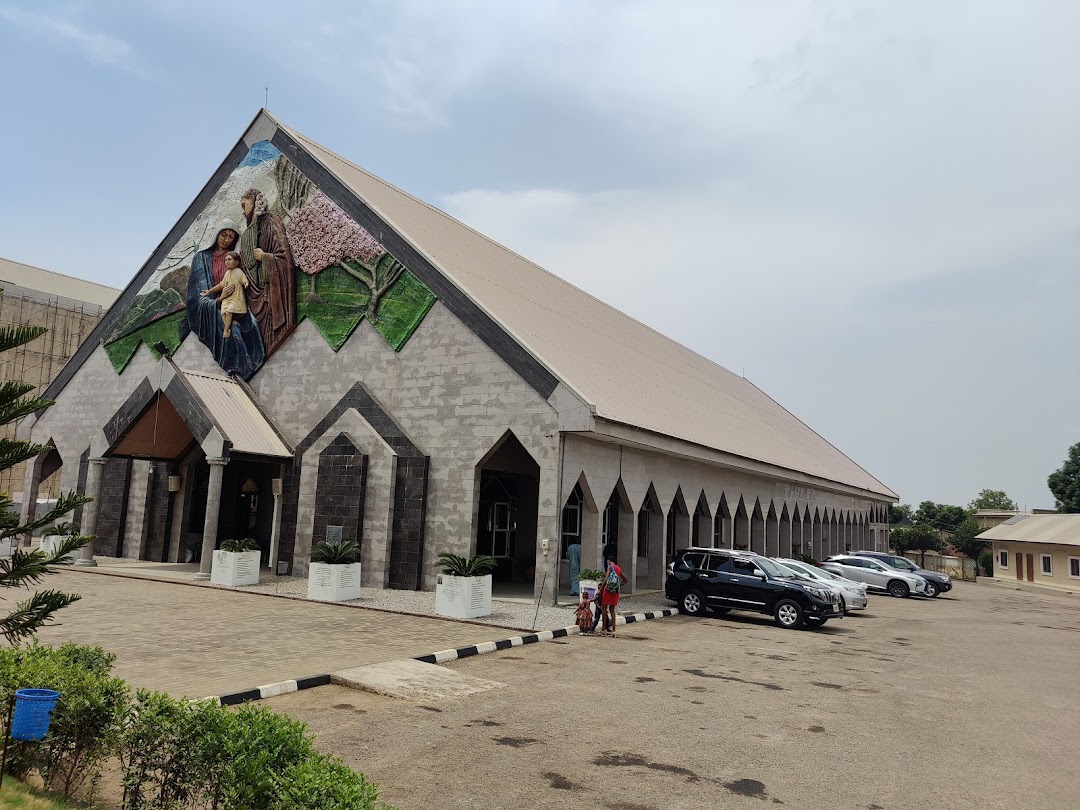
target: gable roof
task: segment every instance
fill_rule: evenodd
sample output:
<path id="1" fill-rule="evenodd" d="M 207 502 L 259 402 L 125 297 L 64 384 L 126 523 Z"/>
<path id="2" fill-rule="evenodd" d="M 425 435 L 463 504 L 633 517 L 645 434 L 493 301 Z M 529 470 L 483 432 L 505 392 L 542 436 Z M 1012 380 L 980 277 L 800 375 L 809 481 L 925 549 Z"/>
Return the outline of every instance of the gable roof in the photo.
<path id="1" fill-rule="evenodd" d="M 592 296 L 428 204 L 391 185 L 279 122 L 280 128 L 379 215 L 387 224 L 424 253 L 433 264 L 557 377 L 594 408 L 598 417 L 847 485 L 895 500 L 895 493 L 750 382 Z"/>
<path id="2" fill-rule="evenodd" d="M 112 305 L 118 296 L 120 291 L 114 288 L 0 257 L 0 288 L 12 285 L 53 297 L 92 304 L 99 308 L 106 308 Z"/>
<path id="3" fill-rule="evenodd" d="M 546 399 L 561 381 L 592 409 L 598 418 L 849 487 L 871 496 L 897 500 L 895 493 L 750 382 L 579 289 L 437 209 L 378 178 L 283 124 L 263 110 L 131 283 L 44 394 L 54 399 L 120 316 L 172 246 L 246 154 L 250 144 L 269 139 L 342 208 L 433 289 L 439 298 Z M 430 274 L 413 265 L 430 265 Z"/>
<path id="4" fill-rule="evenodd" d="M 979 534 L 977 539 L 1011 542 L 1023 542 L 1080 546 L 1080 514 L 1037 514 L 1031 515 L 1019 514 Z"/>

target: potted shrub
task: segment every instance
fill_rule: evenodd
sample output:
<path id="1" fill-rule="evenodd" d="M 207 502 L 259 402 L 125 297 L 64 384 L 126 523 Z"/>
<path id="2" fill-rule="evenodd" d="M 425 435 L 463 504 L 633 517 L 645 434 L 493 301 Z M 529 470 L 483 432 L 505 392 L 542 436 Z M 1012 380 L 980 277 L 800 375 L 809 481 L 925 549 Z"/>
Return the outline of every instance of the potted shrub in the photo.
<path id="1" fill-rule="evenodd" d="M 490 615 L 492 580 L 491 573 L 497 566 L 495 558 L 487 555 L 477 555 L 466 557 L 443 552 L 437 559 L 436 566 L 442 569 L 436 585 L 436 614 L 457 618 L 473 618 Z"/>
<path id="2" fill-rule="evenodd" d="M 360 598 L 361 581 L 360 548 L 356 542 L 349 540 L 332 542 L 322 542 L 313 546 L 310 559 L 307 594 L 308 599 L 324 601 L 346 601 Z"/>
<path id="3" fill-rule="evenodd" d="M 584 568 L 579 571 L 579 596 L 583 593 L 587 593 L 590 600 L 594 598 L 601 582 L 604 578 L 604 574 L 601 570 Z"/>
<path id="4" fill-rule="evenodd" d="M 210 583 L 220 585 L 231 586 L 258 584 L 261 553 L 256 542 L 252 537 L 239 540 L 227 539 L 222 542 L 220 548 L 213 552 Z"/>
<path id="5" fill-rule="evenodd" d="M 74 522 L 60 522 L 46 528 L 42 533 L 39 550 L 51 557 L 70 536 L 78 535 L 79 528 Z M 68 555 L 65 559 L 74 559 L 74 555 Z M 10 555 L 10 547 L 5 554 Z"/>

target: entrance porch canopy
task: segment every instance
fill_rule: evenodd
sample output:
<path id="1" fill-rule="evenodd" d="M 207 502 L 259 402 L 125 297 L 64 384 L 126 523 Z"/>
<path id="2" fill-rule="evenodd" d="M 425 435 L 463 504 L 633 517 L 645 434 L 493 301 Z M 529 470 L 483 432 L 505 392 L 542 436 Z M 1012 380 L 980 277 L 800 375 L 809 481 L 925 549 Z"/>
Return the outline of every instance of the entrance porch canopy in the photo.
<path id="1" fill-rule="evenodd" d="M 103 429 L 109 446 L 104 455 L 159 460 L 178 460 L 197 444 L 208 458 L 228 458 L 234 454 L 270 460 L 292 459 L 293 448 L 258 404 L 250 388 L 238 377 L 181 369 L 170 358 L 164 357 L 157 381 L 145 378 Z"/>

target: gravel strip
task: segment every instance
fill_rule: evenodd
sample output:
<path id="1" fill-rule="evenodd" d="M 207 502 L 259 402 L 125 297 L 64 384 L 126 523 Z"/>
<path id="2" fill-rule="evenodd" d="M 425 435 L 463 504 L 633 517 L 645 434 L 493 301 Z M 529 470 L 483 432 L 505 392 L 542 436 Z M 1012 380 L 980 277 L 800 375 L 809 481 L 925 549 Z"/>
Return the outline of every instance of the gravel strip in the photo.
<path id="1" fill-rule="evenodd" d="M 542 630 L 563 628 L 574 624 L 574 606 L 550 607 L 527 603 L 506 602 L 493 599 L 491 615 L 468 620 L 476 623 L 496 625 L 523 630 Z M 361 588 L 361 599 L 340 603 L 343 604 L 418 615 L 435 616 L 435 592 Z M 235 589 L 260 593 L 268 593 L 304 599 L 307 589 L 307 579 L 281 577 L 271 581 L 249 586 L 242 586 Z M 620 602 L 619 613 L 638 613 L 672 607 L 672 603 L 656 593 L 638 596 L 626 596 Z"/>
<path id="2" fill-rule="evenodd" d="M 488 616 L 468 620 L 475 623 L 495 625 L 528 631 L 557 629 L 572 626 L 574 622 L 574 606 L 541 606 L 538 611 L 536 603 L 503 602 L 495 598 L 492 603 L 492 613 Z M 361 599 L 339 603 L 346 605 L 372 608 L 389 611 L 417 615 L 435 616 L 435 592 L 366 588 L 361 588 Z M 226 589 L 270 594 L 305 599 L 307 591 L 307 579 L 286 576 L 264 581 L 259 584 Z M 619 614 L 649 612 L 674 607 L 672 603 L 657 592 L 639 595 L 625 595 L 620 599 Z M 141 561 L 95 555 L 95 561 L 102 566 L 147 565 Z M 206 583 L 197 583 L 206 587 L 223 587 Z"/>

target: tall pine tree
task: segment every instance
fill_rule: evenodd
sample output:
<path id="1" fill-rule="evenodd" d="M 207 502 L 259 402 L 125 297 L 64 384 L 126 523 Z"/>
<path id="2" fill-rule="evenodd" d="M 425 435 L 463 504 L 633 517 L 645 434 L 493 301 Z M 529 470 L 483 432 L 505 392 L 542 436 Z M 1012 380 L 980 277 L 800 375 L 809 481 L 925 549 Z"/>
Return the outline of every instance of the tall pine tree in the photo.
<path id="1" fill-rule="evenodd" d="M 67 523 L 67 535 L 60 534 L 51 553 L 23 550 L 17 546 L 17 537 L 54 523 L 80 505 L 93 500 L 73 493 L 61 494 L 53 508 L 43 516 L 35 517 L 35 504 L 30 505 L 28 522 L 21 525 L 19 517 L 14 511 L 10 493 L 0 491 L 0 540 L 16 539 L 11 557 L 0 558 L 0 589 L 27 589 L 42 582 L 46 574 L 55 573 L 55 567 L 69 563 L 71 554 L 87 545 L 94 538 L 78 535 L 76 527 Z M 14 605 L 14 609 L 0 617 L 0 632 L 11 646 L 15 646 L 33 636 L 39 628 L 52 621 L 55 613 L 79 599 L 79 595 L 50 589 L 33 592 L 29 597 Z M 50 406 L 52 402 L 36 396 L 28 396 L 35 389 L 35 385 L 8 381 L 0 384 L 0 425 L 8 425 L 27 415 Z M 0 471 L 35 458 L 49 447 L 30 442 L 0 437 Z M 12 350 L 41 336 L 47 331 L 44 327 L 23 325 L 0 327 L 0 352 Z"/>

